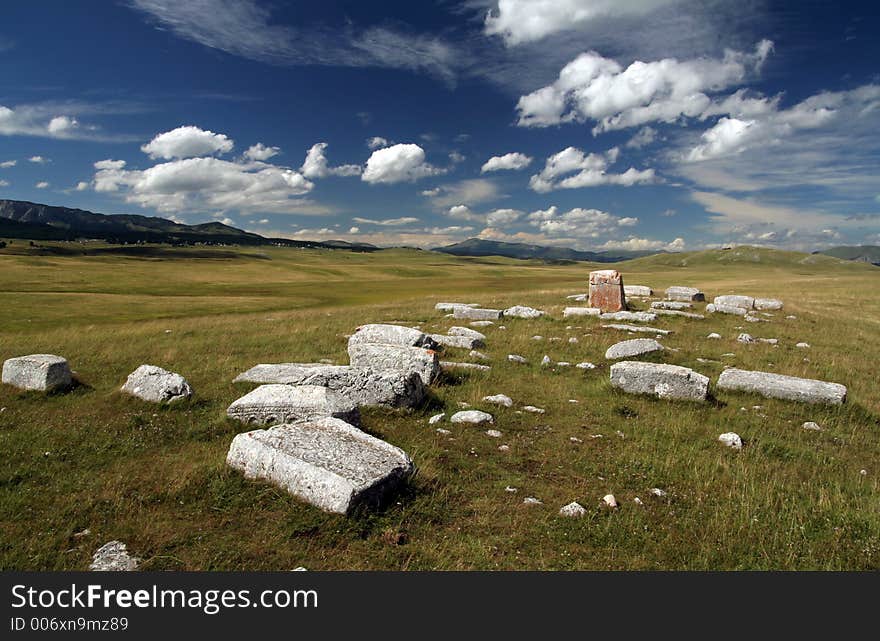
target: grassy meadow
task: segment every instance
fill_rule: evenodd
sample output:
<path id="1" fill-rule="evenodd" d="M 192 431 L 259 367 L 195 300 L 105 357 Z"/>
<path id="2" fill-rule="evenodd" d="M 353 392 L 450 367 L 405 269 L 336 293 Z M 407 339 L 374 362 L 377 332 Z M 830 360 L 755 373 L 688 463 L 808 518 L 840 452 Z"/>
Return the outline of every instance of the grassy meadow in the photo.
<path id="1" fill-rule="evenodd" d="M 661 316 L 653 325 L 671 330 L 662 361 L 691 367 L 715 380 L 725 364 L 844 383 L 850 389 L 846 405 L 831 409 L 717 391 L 714 403 L 692 404 L 625 395 L 609 387 L 605 349 L 632 335 L 601 327 L 596 318 L 561 319 L 567 295 L 586 291 L 590 263 L 554 265 L 497 258 L 468 259 L 412 250 L 391 250 L 371 254 L 282 248 L 157 249 L 135 256 L 107 248 L 60 244 L 51 252 L 16 241 L 0 251 L 0 360 L 29 353 L 56 353 L 68 358 L 80 384 L 67 394 L 40 395 L 0 386 L 0 569 L 83 570 L 98 547 L 112 539 L 124 541 L 146 570 L 371 570 L 733 570 L 742 569 L 859 570 L 880 568 L 880 287 L 879 268 L 825 257 L 750 248 L 648 257 L 615 265 L 628 284 L 699 286 L 709 298 L 729 292 L 782 298 L 786 308 L 762 324 L 720 314 L 700 320 Z M 488 308 L 524 304 L 548 311 L 538 320 L 506 319 L 486 330 L 490 373 L 448 372 L 423 407 L 412 411 L 365 410 L 363 428 L 407 451 L 419 469 L 399 501 L 380 512 L 348 518 L 323 513 L 271 486 L 247 480 L 224 465 L 228 445 L 244 426 L 226 419 L 225 407 L 254 386 L 231 383 L 237 374 L 260 362 L 347 361 L 345 336 L 365 322 L 397 322 L 443 333 L 457 322 L 432 309 L 441 300 L 477 302 Z M 171 407 L 154 406 L 118 393 L 127 375 L 144 362 L 184 374 L 197 392 L 194 401 Z M 477 427 L 426 422 L 437 411 L 456 412 L 460 401 L 495 414 L 499 440 Z M 539 367 L 545 353 L 554 361 L 594 362 L 596 370 Z M 746 446 L 740 453 L 721 446 L 715 439 L 728 430 L 740 433 Z M 588 508 L 584 519 L 562 519 L 557 510 L 573 500 Z M 736 343 L 739 332 L 779 339 L 779 346 Z M 514 398 L 512 409 L 487 405 L 481 397 L 502 392 Z M 614 512 L 599 506 L 605 494 L 613 493 L 621 506 Z M 469 360 L 466 351 L 448 350 L 446 360 Z M 507 362 L 508 352 L 526 356 L 528 366 Z M 542 416 L 518 410 L 527 403 L 547 410 Z M 802 430 L 804 420 L 820 423 L 822 432 Z M 523 505 L 524 497 L 537 497 L 543 505 Z"/>

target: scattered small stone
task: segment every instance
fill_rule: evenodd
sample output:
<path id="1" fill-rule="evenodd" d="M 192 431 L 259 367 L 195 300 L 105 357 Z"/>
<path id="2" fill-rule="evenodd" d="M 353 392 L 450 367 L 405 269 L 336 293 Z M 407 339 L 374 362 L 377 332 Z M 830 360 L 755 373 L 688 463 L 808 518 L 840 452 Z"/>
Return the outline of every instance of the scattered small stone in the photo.
<path id="1" fill-rule="evenodd" d="M 571 403 L 575 404 L 579 403 L 579 400 L 575 399 L 568 399 L 568 402 Z"/>
<path id="2" fill-rule="evenodd" d="M 446 415 L 445 413 L 440 413 L 434 415 L 430 417 L 428 421 L 429 425 L 438 424 L 436 423 L 442 422 Z"/>
<path id="3" fill-rule="evenodd" d="M 544 337 L 539 335 L 536 335 L 531 337 L 531 340 L 536 341 L 540 341 L 544 339 Z"/>
<path id="4" fill-rule="evenodd" d="M 663 350 L 663 346 L 654 339 L 640 338 L 642 339 L 633 339 L 617 343 L 608 348 L 605 354 L 605 359 L 612 360 L 639 356 Z"/>
<path id="5" fill-rule="evenodd" d="M 570 367 L 571 365 L 571 363 L 570 362 L 562 361 L 561 362 L 557 362 L 556 365 L 558 367 Z"/>
<path id="6" fill-rule="evenodd" d="M 608 494 L 603 497 L 602 501 L 606 506 L 613 509 L 618 507 L 617 501 L 613 494 Z"/>
<path id="7" fill-rule="evenodd" d="M 572 437 L 569 437 L 569 441 L 575 443 L 580 443 L 584 442 L 579 438 L 574 436 L 570 436 Z"/>
<path id="8" fill-rule="evenodd" d="M 544 367 L 551 366 L 552 362 L 548 355 L 544 355 L 541 362 L 541 366 Z"/>
<path id="9" fill-rule="evenodd" d="M 589 370 L 597 368 L 596 367 L 596 365 L 590 362 L 580 362 L 582 363 L 578 363 L 575 367 L 581 369 L 585 369 Z"/>
<path id="10" fill-rule="evenodd" d="M 718 437 L 718 441 L 726 446 L 736 450 L 742 450 L 743 444 L 740 436 L 732 431 L 728 433 L 723 433 Z"/>
<path id="11" fill-rule="evenodd" d="M 709 339 L 720 339 L 722 338 L 720 334 L 714 332 L 707 335 L 708 340 Z"/>
<path id="12" fill-rule="evenodd" d="M 586 316 L 592 316 L 599 317 L 602 313 L 601 309 L 594 307 L 566 307 L 563 311 L 563 318 Z"/>
<path id="13" fill-rule="evenodd" d="M 485 354 L 476 350 L 471 350 L 468 355 L 472 358 L 476 358 L 480 360 L 489 360 L 489 357 Z"/>
<path id="14" fill-rule="evenodd" d="M 480 306 L 479 304 L 473 303 L 440 302 L 435 305 L 435 310 L 438 311 L 450 312 L 455 310 L 455 308 L 460 307 L 474 308 Z"/>
<path id="15" fill-rule="evenodd" d="M 778 339 L 774 338 L 757 338 L 756 341 L 759 342 L 773 345 L 777 345 L 778 343 Z"/>
<path id="16" fill-rule="evenodd" d="M 513 354 L 509 354 L 507 358 L 511 362 L 523 364 L 527 364 L 529 362 L 525 358 L 519 355 Z"/>
<path id="17" fill-rule="evenodd" d="M 634 503 L 638 505 L 643 505 L 643 503 L 639 497 L 635 497 L 633 500 Z"/>
<path id="18" fill-rule="evenodd" d="M 752 343 L 756 341 L 750 334 L 746 333 L 742 333 L 736 338 L 737 342 L 744 343 Z"/>
<path id="19" fill-rule="evenodd" d="M 792 315 L 787 315 L 785 318 L 788 320 L 796 320 L 797 318 L 796 316 Z"/>
<path id="20" fill-rule="evenodd" d="M 453 414 L 450 420 L 453 423 L 468 423 L 473 424 L 494 423 L 494 419 L 492 415 L 478 410 L 469 410 L 467 411 L 461 411 Z"/>
<path id="21" fill-rule="evenodd" d="M 491 437 L 496 438 L 501 438 L 503 434 L 502 433 L 501 431 L 500 431 L 492 429 L 486 431 L 486 434 Z"/>
<path id="22" fill-rule="evenodd" d="M 441 428 L 437 428 L 436 431 L 436 432 L 440 434 L 445 435 L 451 434 L 451 431 L 446 429 Z"/>
<path id="23" fill-rule="evenodd" d="M 800 342 L 795 345 L 798 349 L 799 348 L 807 349 L 811 347 L 809 343 L 804 342 Z"/>
<path id="24" fill-rule="evenodd" d="M 641 333 L 647 333 L 663 335 L 667 335 L 671 333 L 671 330 L 666 330 L 657 328 L 642 326 L 638 326 L 627 324 L 604 324 L 602 327 L 616 330 Z"/>
<path id="25" fill-rule="evenodd" d="M 658 488 L 654 487 L 656 488 L 652 488 L 648 491 L 654 496 L 662 498 L 667 496 L 667 492 L 662 489 Z"/>
<path id="26" fill-rule="evenodd" d="M 571 344 L 576 344 L 580 341 L 575 337 L 571 337 L 567 340 Z"/>
<path id="27" fill-rule="evenodd" d="M 625 433 L 620 430 L 616 430 L 615 433 L 618 437 L 623 438 L 625 438 Z"/>
<path id="28" fill-rule="evenodd" d="M 489 366 L 475 363 L 444 361 L 440 361 L 439 364 L 441 368 L 448 369 L 454 368 L 481 371 L 490 371 L 491 367 Z"/>
<path id="29" fill-rule="evenodd" d="M 94 554 L 89 569 L 91 571 L 133 571 L 137 570 L 140 559 L 131 556 L 127 550 L 126 544 L 115 540 L 107 543 L 98 549 Z"/>
<path id="30" fill-rule="evenodd" d="M 803 422 L 802 428 L 806 430 L 815 431 L 821 431 L 822 427 L 815 422 L 811 421 Z"/>
<path id="31" fill-rule="evenodd" d="M 512 493 L 516 493 L 518 492 L 518 488 L 510 486 L 506 486 L 505 488 L 505 492 Z"/>
<path id="32" fill-rule="evenodd" d="M 486 336 L 480 332 L 465 327 L 453 326 L 448 330 L 447 334 L 450 336 L 462 336 L 485 342 Z"/>
<path id="33" fill-rule="evenodd" d="M 583 517 L 586 513 L 586 509 L 577 502 L 572 502 L 562 507 L 559 512 L 559 516 L 574 518 Z"/>
<path id="34" fill-rule="evenodd" d="M 859 471 L 860 475 L 865 476 L 867 475 L 867 471 L 866 469 L 862 469 Z"/>
<path id="35" fill-rule="evenodd" d="M 529 319 L 539 318 L 545 314 L 545 312 L 526 306 L 518 305 L 505 309 L 503 313 L 505 317 L 511 317 Z"/>
<path id="36" fill-rule="evenodd" d="M 493 321 L 485 320 L 481 320 L 483 321 L 474 321 L 469 323 L 470 326 L 477 327 L 487 327 L 491 326 L 495 324 Z"/>
<path id="37" fill-rule="evenodd" d="M 505 445 L 501 445 L 498 447 L 499 451 L 505 452 L 510 450 L 510 448 L 508 445 L 504 444 Z"/>
<path id="38" fill-rule="evenodd" d="M 546 411 L 545 409 L 539 408 L 531 405 L 527 405 L 522 407 L 523 410 L 528 412 L 540 414 L 544 414 Z"/>
<path id="39" fill-rule="evenodd" d="M 523 499 L 523 504 L 530 505 L 539 505 L 544 504 L 540 500 L 534 497 L 527 497 Z"/>
<path id="40" fill-rule="evenodd" d="M 469 408 L 470 406 L 470 404 L 466 402 L 462 401 L 457 402 L 457 404 L 458 408 Z"/>
<path id="41" fill-rule="evenodd" d="M 512 407 L 513 403 L 512 399 L 506 395 L 500 394 L 495 395 L 486 396 L 482 399 L 483 401 L 503 406 L 508 408 Z"/>

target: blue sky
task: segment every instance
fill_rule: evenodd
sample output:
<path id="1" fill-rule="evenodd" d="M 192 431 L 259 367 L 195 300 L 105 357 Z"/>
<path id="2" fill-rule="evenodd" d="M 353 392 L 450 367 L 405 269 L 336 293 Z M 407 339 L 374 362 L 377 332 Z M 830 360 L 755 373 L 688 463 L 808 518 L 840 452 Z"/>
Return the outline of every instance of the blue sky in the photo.
<path id="1" fill-rule="evenodd" d="M 586 250 L 653 249 L 685 250 L 741 243 L 809 250 L 837 244 L 880 243 L 880 12 L 873 3 L 772 2 L 759 0 L 452 0 L 408 2 L 282 2 L 278 0 L 83 0 L 76 2 L 34 0 L 4 3 L 0 25 L 0 197 L 84 208 L 105 213 L 142 213 L 193 223 L 216 220 L 265 235 L 434 247 L 472 237 L 569 246 Z"/>

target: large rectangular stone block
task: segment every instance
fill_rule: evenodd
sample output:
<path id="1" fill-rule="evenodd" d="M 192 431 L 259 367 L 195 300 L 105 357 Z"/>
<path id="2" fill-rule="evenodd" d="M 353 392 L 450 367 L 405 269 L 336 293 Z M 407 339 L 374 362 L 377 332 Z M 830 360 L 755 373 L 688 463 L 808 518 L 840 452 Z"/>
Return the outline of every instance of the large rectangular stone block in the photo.
<path id="1" fill-rule="evenodd" d="M 478 308 L 460 307 L 453 308 L 453 318 L 457 319 L 476 320 L 496 320 L 501 318 L 503 314 L 503 310 L 494 309 Z"/>
<path id="2" fill-rule="evenodd" d="M 605 312 L 616 312 L 626 309 L 626 299 L 622 276 L 617 270 L 600 270 L 589 273 L 589 306 L 598 308 Z"/>
<path id="3" fill-rule="evenodd" d="M 435 344 L 428 335 L 421 331 L 413 328 L 390 324 L 367 324 L 357 328 L 354 334 L 349 337 L 348 345 L 371 343 L 434 348 Z"/>
<path id="4" fill-rule="evenodd" d="M 294 496 L 325 511 L 342 514 L 350 514 L 359 507 L 373 507 L 383 504 L 413 473 L 413 463 L 403 450 L 370 435 L 339 419 L 325 418 L 318 420 L 237 434 L 233 440 L 227 456 L 227 464 L 243 473 L 247 478 L 265 480 L 285 490 Z"/>
<path id="5" fill-rule="evenodd" d="M 348 346 L 348 352 L 351 366 L 363 369 L 371 369 L 377 371 L 392 371 L 406 373 L 417 372 L 425 386 L 429 385 L 440 372 L 439 359 L 435 351 L 414 347 L 406 347 L 393 345 L 373 344 L 357 344 Z"/>
<path id="6" fill-rule="evenodd" d="M 310 385 L 297 386 L 278 384 L 267 384 L 259 387 L 232 403 L 227 410 L 227 415 L 231 418 L 250 424 L 271 425 L 311 420 L 327 417 L 335 417 L 355 424 L 359 423 L 359 413 L 357 403 L 325 387 Z"/>
<path id="7" fill-rule="evenodd" d="M 2 370 L 2 383 L 11 385 L 20 389 L 49 392 L 66 388 L 72 386 L 72 374 L 66 359 L 59 356 L 48 354 L 35 354 L 8 359 L 4 362 Z"/>
<path id="8" fill-rule="evenodd" d="M 839 405 L 846 401 L 847 389 L 844 385 L 772 373 L 728 368 L 720 374 L 717 384 L 718 389 L 756 393 L 766 397 L 808 403 Z"/>
<path id="9" fill-rule="evenodd" d="M 705 301 L 705 296 L 703 292 L 696 288 L 680 286 L 672 286 L 666 289 L 665 293 L 668 300 L 687 301 Z"/>
<path id="10" fill-rule="evenodd" d="M 611 385 L 629 393 L 654 395 L 658 398 L 699 401 L 705 401 L 707 397 L 709 378 L 688 368 L 667 364 L 659 364 L 634 361 L 622 361 L 611 366 Z"/>

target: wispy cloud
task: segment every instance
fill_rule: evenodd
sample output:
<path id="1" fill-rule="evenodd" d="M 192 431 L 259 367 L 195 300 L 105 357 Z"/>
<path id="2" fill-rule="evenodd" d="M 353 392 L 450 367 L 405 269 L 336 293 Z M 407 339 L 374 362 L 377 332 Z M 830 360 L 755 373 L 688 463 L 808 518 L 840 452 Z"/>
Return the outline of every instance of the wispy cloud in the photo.
<path id="1" fill-rule="evenodd" d="M 230 54 L 275 65 L 312 65 L 358 67 L 377 67 L 429 72 L 449 82 L 454 82 L 458 53 L 454 47 L 434 36 L 404 32 L 385 27 L 376 26 L 359 30 L 347 25 L 333 29 L 317 25 L 290 26 L 274 22 L 271 10 L 253 0 L 189 0 L 183 3 L 176 0 L 129 0 L 130 6 L 150 16 L 159 27 L 170 30 L 181 37 Z"/>

